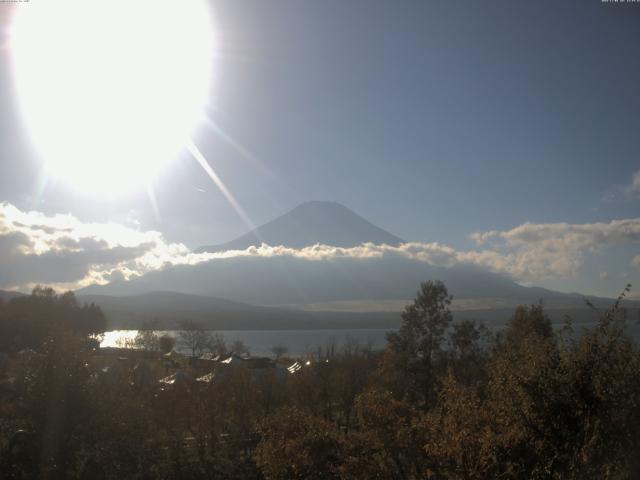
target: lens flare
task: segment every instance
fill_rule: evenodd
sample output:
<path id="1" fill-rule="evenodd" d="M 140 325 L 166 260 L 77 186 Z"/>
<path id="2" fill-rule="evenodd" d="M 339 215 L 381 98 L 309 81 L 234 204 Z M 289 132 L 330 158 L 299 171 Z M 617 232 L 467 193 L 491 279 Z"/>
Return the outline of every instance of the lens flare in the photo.
<path id="1" fill-rule="evenodd" d="M 48 174 L 76 188 L 93 192 L 111 193 L 146 186 L 156 174 L 178 155 L 201 117 L 208 98 L 214 43 L 209 10 L 204 0 L 137 0 L 129 3 L 95 0 L 61 0 L 53 2 L 37 2 L 19 9 L 12 27 L 10 44 L 21 108 L 34 143 L 42 157 Z"/>

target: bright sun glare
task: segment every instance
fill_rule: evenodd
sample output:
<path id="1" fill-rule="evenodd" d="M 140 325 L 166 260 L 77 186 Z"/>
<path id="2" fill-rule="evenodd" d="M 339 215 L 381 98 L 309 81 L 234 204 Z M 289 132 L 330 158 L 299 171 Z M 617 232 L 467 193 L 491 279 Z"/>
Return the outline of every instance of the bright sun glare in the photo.
<path id="1" fill-rule="evenodd" d="M 22 109 L 34 142 L 46 164 L 48 173 L 74 187 L 94 192 L 111 193 L 147 185 L 158 171 L 179 154 L 202 115 L 209 88 L 213 39 L 208 9 L 203 0 L 138 0 L 130 2 L 95 0 L 64 0 L 32 3 L 26 8 L 20 8 L 13 24 L 11 40 L 16 80 Z"/>

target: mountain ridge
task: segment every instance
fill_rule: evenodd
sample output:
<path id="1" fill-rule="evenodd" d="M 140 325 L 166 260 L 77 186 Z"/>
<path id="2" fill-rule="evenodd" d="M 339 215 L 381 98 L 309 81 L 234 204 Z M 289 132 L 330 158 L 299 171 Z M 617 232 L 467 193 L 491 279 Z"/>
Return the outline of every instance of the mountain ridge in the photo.
<path id="1" fill-rule="evenodd" d="M 147 328 L 170 330 L 180 329 L 182 320 L 196 321 L 209 330 L 273 330 L 358 329 L 394 329 L 400 325 L 401 306 L 393 310 L 380 311 L 336 310 L 295 308 L 291 306 L 264 306 L 239 303 L 212 297 L 163 291 L 154 291 L 138 295 L 115 296 L 105 295 L 78 295 L 78 300 L 83 303 L 94 303 L 102 309 L 108 320 L 109 329 L 132 329 Z M 480 305 L 470 308 L 457 309 L 455 299 L 452 311 L 455 320 L 475 320 L 484 322 L 488 325 L 498 326 L 509 320 L 516 305 L 484 308 Z M 545 308 L 554 324 L 561 324 L 568 314 L 577 324 L 596 321 L 592 310 L 576 305 L 563 308 Z M 632 302 L 631 313 L 637 314 L 639 310 L 638 302 Z"/>
<path id="2" fill-rule="evenodd" d="M 93 303 L 99 306 L 105 314 L 110 329 L 137 329 L 143 327 L 158 329 L 179 329 L 183 320 L 195 321 L 210 330 L 276 330 L 332 328 L 336 329 L 349 328 L 394 328 L 399 324 L 400 316 L 398 312 L 313 312 L 296 309 L 254 305 L 207 296 L 165 291 L 152 291 L 141 294 L 119 296 L 86 294 L 78 293 L 77 298 L 81 303 Z"/>
<path id="3" fill-rule="evenodd" d="M 422 280 L 442 280 L 456 299 L 500 299 L 525 303 L 534 303 L 541 299 L 550 306 L 585 307 L 584 298 L 589 298 L 599 305 L 611 303 L 614 299 L 608 299 L 562 293 L 535 287 L 524 287 L 502 276 L 473 267 L 459 266 L 450 268 L 440 267 L 404 258 L 375 258 L 366 260 L 343 258 L 325 262 L 285 257 L 246 257 L 240 256 L 209 261 L 194 265 L 180 265 L 153 272 L 129 281 L 117 281 L 102 286 L 94 285 L 80 290 L 77 294 L 136 295 L 159 290 L 218 298 L 241 303 L 270 306 L 361 300 L 393 300 L 413 298 Z"/>
<path id="4" fill-rule="evenodd" d="M 232 250 L 244 250 L 252 246 L 259 246 L 263 243 L 273 246 L 283 246 L 295 248 L 301 248 L 314 245 L 318 243 L 340 247 L 354 247 L 364 243 L 385 244 L 397 246 L 405 242 L 402 239 L 375 225 L 346 207 L 336 202 L 324 201 L 309 201 L 300 204 L 291 210 L 231 241 L 216 245 L 201 246 L 195 251 L 199 253 Z"/>
<path id="5" fill-rule="evenodd" d="M 112 296 L 135 295 L 161 291 L 217 298 L 218 304 L 204 310 L 223 312 L 228 319 L 237 318 L 240 325 L 268 325 L 260 319 L 246 323 L 247 318 L 263 315 L 273 323 L 266 328 L 293 324 L 280 321 L 297 309 L 295 324 L 310 325 L 301 311 L 331 323 L 331 315 L 368 314 L 362 309 L 376 301 L 385 302 L 412 299 L 423 280 L 442 280 L 458 304 L 464 305 L 464 315 L 488 318 L 508 316 L 516 304 L 531 304 L 542 300 L 546 306 L 559 312 L 578 311 L 585 315 L 592 314 L 584 302 L 586 297 L 599 307 L 605 308 L 615 300 L 552 291 L 538 287 L 525 287 L 508 278 L 477 266 L 460 264 L 452 267 L 442 267 L 398 255 L 390 254 L 371 258 L 336 257 L 326 261 L 316 261 L 289 255 L 241 255 L 213 259 L 192 265 L 177 265 L 154 271 L 128 281 L 118 280 L 106 285 L 93 285 L 77 292 L 82 297 L 92 294 L 104 294 Z M 364 242 L 398 244 L 403 242 L 400 238 L 376 226 L 338 203 L 313 201 L 304 203 L 259 228 L 225 244 L 202 248 L 201 251 L 240 250 L 263 243 L 299 248 L 320 243 L 341 246 L 350 246 Z M 369 313 L 371 317 L 390 313 L 378 310 Z M 350 305 L 351 311 L 338 311 L 339 305 Z M 221 307 L 222 300 L 246 305 L 240 306 L 231 304 Z M 165 304 L 166 308 L 179 313 L 175 305 Z M 637 309 L 640 302 L 631 302 L 631 306 Z M 162 304 L 152 299 L 151 304 Z"/>
<path id="6" fill-rule="evenodd" d="M 18 298 L 27 295 L 21 292 L 16 291 L 0 290 L 0 300 L 7 302 L 14 298 Z"/>

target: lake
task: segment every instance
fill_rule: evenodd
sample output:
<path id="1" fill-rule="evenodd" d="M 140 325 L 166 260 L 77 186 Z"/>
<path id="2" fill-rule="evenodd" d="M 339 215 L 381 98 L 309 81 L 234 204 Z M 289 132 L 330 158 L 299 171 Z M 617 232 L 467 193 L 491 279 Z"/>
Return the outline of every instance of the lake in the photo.
<path id="1" fill-rule="evenodd" d="M 228 345 L 237 340 L 241 341 L 246 345 L 253 356 L 273 356 L 271 350 L 274 345 L 287 347 L 287 354 L 293 356 L 301 356 L 314 351 L 319 347 L 334 345 L 339 348 L 349 341 L 358 342 L 361 346 L 370 345 L 374 349 L 383 349 L 386 344 L 386 334 L 393 329 L 319 329 L 315 330 L 235 330 L 211 331 L 212 335 L 217 333 L 223 336 Z M 134 339 L 138 330 L 114 330 L 106 332 L 100 347 L 117 347 L 119 339 Z M 636 341 L 640 341 L 640 323 L 631 321 L 627 325 L 627 331 Z M 595 326 L 595 322 L 578 322 L 574 324 L 575 334 L 579 335 L 583 328 L 591 328 Z M 157 335 L 168 334 L 174 337 L 178 337 L 178 331 L 157 331 Z M 500 330 L 501 326 L 488 327 L 495 332 Z M 553 325 L 556 329 L 561 328 L 562 324 L 557 323 Z M 179 343 L 175 348 L 181 352 Z"/>
<path id="2" fill-rule="evenodd" d="M 246 345 L 253 356 L 274 356 L 270 349 L 276 345 L 287 347 L 288 355 L 295 356 L 302 356 L 319 348 L 335 344 L 338 349 L 348 341 L 354 341 L 362 345 L 370 345 L 375 349 L 382 349 L 386 343 L 386 333 L 391 330 L 385 329 L 328 329 L 324 330 L 230 330 L 210 332 L 221 334 L 229 345 L 238 339 Z M 138 330 L 113 330 L 105 333 L 104 339 L 101 343 L 101 347 L 117 347 L 119 340 L 134 339 Z M 156 331 L 158 335 L 167 334 L 177 337 L 178 331 Z M 176 348 L 180 350 L 179 343 Z"/>

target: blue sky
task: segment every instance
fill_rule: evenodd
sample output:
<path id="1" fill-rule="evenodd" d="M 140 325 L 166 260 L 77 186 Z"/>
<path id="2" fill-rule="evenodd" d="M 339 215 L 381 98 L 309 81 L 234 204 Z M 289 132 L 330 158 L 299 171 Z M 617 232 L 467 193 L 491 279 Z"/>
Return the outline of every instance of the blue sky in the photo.
<path id="1" fill-rule="evenodd" d="M 527 222 L 585 224 L 640 217 L 640 200 L 631 190 L 634 172 L 640 170 L 640 28 L 640 4 L 606 4 L 597 0 L 554 2 L 477 1 L 283 0 L 218 0 L 211 3 L 219 50 L 212 64 L 214 78 L 208 115 L 228 139 L 206 125 L 199 128 L 194 140 L 254 223 L 261 224 L 305 201 L 315 199 L 337 201 L 404 239 L 420 242 L 438 242 L 463 250 L 478 248 L 469 234 L 493 230 L 508 231 Z M 105 200 L 50 183 L 42 187 L 41 161 L 33 151 L 16 106 L 9 61 L 4 54 L 0 56 L 0 198 L 23 210 L 36 210 L 50 215 L 69 212 L 83 222 L 139 222 L 139 228 L 161 231 L 167 240 L 192 247 L 226 241 L 246 231 L 246 225 L 197 165 L 186 153 L 153 182 L 160 216 L 153 212 L 145 190 Z M 613 295 L 628 281 L 640 280 L 640 266 L 634 267 L 631 259 L 640 254 L 639 239 L 635 238 L 586 248 L 582 266 L 575 275 L 529 279 L 525 282 L 566 290 Z M 5 28 L 14 6 L 0 5 Z"/>

